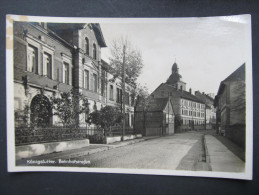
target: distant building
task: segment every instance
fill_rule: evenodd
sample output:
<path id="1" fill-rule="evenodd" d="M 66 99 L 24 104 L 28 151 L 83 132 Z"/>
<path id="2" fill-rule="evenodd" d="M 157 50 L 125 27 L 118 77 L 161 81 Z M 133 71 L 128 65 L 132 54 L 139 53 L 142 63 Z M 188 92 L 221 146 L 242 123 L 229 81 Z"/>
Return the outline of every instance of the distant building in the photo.
<path id="1" fill-rule="evenodd" d="M 204 129 L 205 119 L 205 103 L 199 99 L 194 95 L 192 93 L 191 88 L 187 93 L 186 88 L 186 83 L 182 81 L 182 77 L 179 73 L 177 64 L 175 62 L 172 67 L 172 72 L 166 83 L 163 83 L 158 86 L 151 95 L 154 98 L 164 98 L 169 97 L 171 98 L 175 115 L 179 115 L 181 119 L 181 129 L 176 129 L 176 131 L 180 131 L 190 129 Z"/>
<path id="2" fill-rule="evenodd" d="M 106 105 L 115 106 L 120 106 L 122 99 L 121 78 L 116 78 L 114 82 L 109 81 L 113 76 L 109 69 L 109 65 L 101 59 L 101 48 L 107 47 L 102 32 L 100 25 L 96 23 L 78 23 L 74 24 L 68 23 L 48 23 L 14 22 L 14 106 L 16 119 L 16 125 L 19 125 L 19 113 L 27 106 L 29 109 L 29 118 L 30 122 L 44 118 L 46 126 L 59 125 L 60 121 L 58 117 L 52 115 L 53 110 L 51 108 L 50 97 L 74 89 L 80 92 L 88 99 L 89 104 L 89 112 L 79 116 L 80 126 L 85 126 L 89 113 Z M 126 109 L 126 125 L 133 126 L 133 116 L 134 112 L 133 101 L 131 94 L 134 87 L 126 83 L 126 93 L 125 97 Z M 44 105 L 39 105 L 38 100 L 43 92 L 44 101 Z M 34 113 L 37 107 L 41 107 L 42 113 Z"/>
<path id="3" fill-rule="evenodd" d="M 236 70 L 224 80 L 221 82 L 215 100 L 214 104 L 217 110 L 217 118 L 218 132 L 223 135 L 224 135 L 241 146 L 245 147 L 246 127 L 246 98 L 245 69 L 245 63 Z"/>
<path id="4" fill-rule="evenodd" d="M 168 98 L 153 98 L 151 97 L 147 100 L 146 105 L 142 102 L 139 103 L 136 108 L 135 113 L 135 129 L 140 133 L 145 136 L 166 135 L 174 134 L 174 112 L 171 99 L 167 97 Z"/>
<path id="5" fill-rule="evenodd" d="M 199 99 L 205 103 L 205 107 L 206 111 L 205 113 L 206 123 L 206 129 L 215 129 L 216 125 L 216 109 L 214 107 L 214 99 L 211 95 L 199 92 L 200 91 L 195 91 L 195 96 Z"/>

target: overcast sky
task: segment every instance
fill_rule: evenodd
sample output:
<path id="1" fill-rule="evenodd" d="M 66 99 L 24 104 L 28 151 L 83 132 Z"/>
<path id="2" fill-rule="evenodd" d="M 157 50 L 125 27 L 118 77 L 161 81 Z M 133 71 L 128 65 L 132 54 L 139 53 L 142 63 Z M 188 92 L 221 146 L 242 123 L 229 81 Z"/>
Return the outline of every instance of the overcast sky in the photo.
<path id="1" fill-rule="evenodd" d="M 110 54 L 109 47 L 114 39 L 123 36 L 127 36 L 131 43 L 137 47 L 142 53 L 144 67 L 141 75 L 138 80 L 142 84 L 147 86 L 151 93 L 161 83 L 166 81 L 171 73 L 171 68 L 176 59 L 179 68 L 179 72 L 182 76 L 183 81 L 187 83 L 186 89 L 192 88 L 193 91 L 198 90 L 207 93 L 217 93 L 220 82 L 246 61 L 247 45 L 247 33 L 246 35 L 247 23 L 250 17 L 239 16 L 235 17 L 222 17 L 200 18 L 178 19 L 173 19 L 166 23 L 161 22 L 151 23 L 100 23 L 108 47 L 102 50 L 102 58 L 108 61 Z"/>

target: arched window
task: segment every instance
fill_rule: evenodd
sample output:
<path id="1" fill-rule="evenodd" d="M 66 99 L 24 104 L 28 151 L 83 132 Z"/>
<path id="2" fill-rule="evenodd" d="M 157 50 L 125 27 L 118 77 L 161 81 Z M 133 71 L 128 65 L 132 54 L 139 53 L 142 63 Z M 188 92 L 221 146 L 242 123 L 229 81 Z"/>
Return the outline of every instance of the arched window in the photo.
<path id="1" fill-rule="evenodd" d="M 85 51 L 88 56 L 89 54 L 89 40 L 86 36 L 85 41 Z"/>
<path id="2" fill-rule="evenodd" d="M 93 44 L 93 57 L 96 61 L 97 57 L 97 51 L 96 44 Z"/>

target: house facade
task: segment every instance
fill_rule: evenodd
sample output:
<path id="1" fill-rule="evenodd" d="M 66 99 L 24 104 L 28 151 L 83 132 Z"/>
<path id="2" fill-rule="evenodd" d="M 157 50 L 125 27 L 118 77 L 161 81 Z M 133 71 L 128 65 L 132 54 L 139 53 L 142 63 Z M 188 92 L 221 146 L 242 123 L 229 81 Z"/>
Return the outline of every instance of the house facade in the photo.
<path id="1" fill-rule="evenodd" d="M 172 73 L 168 79 L 166 83 L 161 84 L 152 92 L 151 96 L 155 98 L 164 98 L 169 97 L 171 98 L 174 111 L 175 115 L 180 116 L 181 120 L 181 127 L 176 131 L 181 131 L 187 129 L 191 129 L 198 128 L 196 129 L 204 128 L 205 120 L 205 103 L 199 99 L 194 95 L 192 93 L 191 89 L 188 91 L 186 91 L 186 83 L 182 81 L 182 77 L 179 73 L 177 64 L 174 62 L 172 69 Z"/>
<path id="2" fill-rule="evenodd" d="M 155 136 L 170 135 L 174 134 L 175 130 L 174 125 L 174 116 L 175 118 L 172 102 L 170 97 L 164 98 L 153 98 L 149 97 L 147 105 L 145 105 L 140 102 L 140 104 L 136 107 L 135 114 L 135 127 L 138 132 L 145 136 Z"/>
<path id="3" fill-rule="evenodd" d="M 107 105 L 114 106 L 120 106 L 122 97 L 121 84 L 121 79 L 117 77 L 114 81 L 110 81 L 113 76 L 109 69 L 109 64 L 101 59 L 101 49 L 107 47 L 99 24 L 90 24 L 42 23 L 14 22 L 14 103 L 15 115 L 19 118 L 19 114 L 26 106 L 29 111 L 29 121 L 37 120 L 33 112 L 37 107 L 43 110 L 42 115 L 45 115 L 44 123 L 48 126 L 55 125 L 60 125 L 60 121 L 58 117 L 52 114 L 50 99 L 53 95 L 58 95 L 62 92 L 68 92 L 72 89 L 76 90 L 82 94 L 88 99 L 89 105 L 89 112 L 79 116 L 80 126 L 87 126 L 86 120 L 89 114 L 93 111 Z M 134 110 L 131 95 L 134 87 L 126 83 L 126 124 L 133 127 Z M 43 103 L 39 104 L 39 95 L 43 95 Z M 15 121 L 18 121 L 15 125 L 19 125 L 19 119 Z M 37 118 L 41 118 L 40 114 Z"/>
<path id="4" fill-rule="evenodd" d="M 216 127 L 216 109 L 214 107 L 214 100 L 211 95 L 199 92 L 200 91 L 195 91 L 195 96 L 199 99 L 205 103 L 205 107 L 206 111 L 205 110 L 206 125 L 206 129 L 215 129 Z"/>
<path id="5" fill-rule="evenodd" d="M 245 80 L 245 64 L 243 64 L 223 81 L 220 84 L 217 95 L 216 94 L 214 105 L 216 106 L 217 116 L 217 125 L 219 134 L 224 135 L 236 143 L 245 148 L 246 126 L 246 90 L 245 85 L 246 87 Z"/>

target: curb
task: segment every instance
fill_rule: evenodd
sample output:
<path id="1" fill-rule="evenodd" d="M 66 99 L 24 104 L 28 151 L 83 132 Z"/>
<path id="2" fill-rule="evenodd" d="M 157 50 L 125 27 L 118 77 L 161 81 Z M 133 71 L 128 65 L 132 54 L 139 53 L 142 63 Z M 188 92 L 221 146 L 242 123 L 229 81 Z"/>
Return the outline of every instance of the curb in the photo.
<path id="1" fill-rule="evenodd" d="M 72 155 L 66 155 L 70 158 L 67 159 L 71 159 L 79 157 L 88 155 L 97 153 L 113 149 L 123 147 L 129 145 L 133 145 L 133 144 L 145 141 L 152 139 L 158 138 L 160 137 L 152 137 L 148 138 L 143 138 L 130 141 L 126 142 L 121 142 L 121 144 L 117 145 L 112 145 L 101 148 L 92 149 L 92 150 L 84 152 L 77 153 Z"/>
<path id="2" fill-rule="evenodd" d="M 49 160 L 53 160 L 60 159 L 60 158 L 68 160 L 68 159 L 72 159 L 97 153 L 122 147 L 129 145 L 133 145 L 133 144 L 145 141 L 152 139 L 158 138 L 160 137 L 151 137 L 147 138 L 141 138 L 125 142 L 121 142 L 120 144 L 116 145 L 105 145 L 104 147 L 92 149 L 86 151 L 82 151 L 77 153 L 70 154 L 66 154 L 56 157 L 48 158 Z"/>
<path id="3" fill-rule="evenodd" d="M 208 163 L 209 170 L 212 171 L 212 168 L 210 164 L 211 163 L 210 156 L 208 150 L 206 139 L 206 136 L 208 135 L 204 135 L 203 140 L 205 151 L 206 159 L 206 163 Z"/>
<path id="4" fill-rule="evenodd" d="M 204 143 L 205 152 L 206 158 L 206 162 L 209 163 L 210 163 L 210 159 L 207 146 L 206 137 L 208 135 L 204 135 L 203 141 Z"/>

